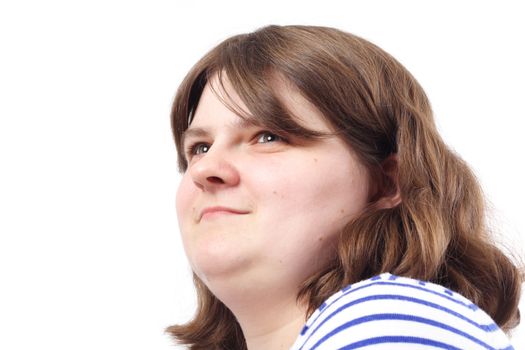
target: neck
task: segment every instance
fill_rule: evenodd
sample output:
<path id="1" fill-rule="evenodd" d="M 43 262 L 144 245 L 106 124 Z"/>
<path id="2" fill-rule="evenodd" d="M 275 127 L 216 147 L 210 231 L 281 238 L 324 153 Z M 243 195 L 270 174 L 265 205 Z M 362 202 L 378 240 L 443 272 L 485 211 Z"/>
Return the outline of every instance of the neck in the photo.
<path id="1" fill-rule="evenodd" d="M 298 304 L 296 298 L 296 291 L 271 290 L 258 291 L 250 290 L 244 290 L 244 293 L 237 293 L 222 295 L 222 301 L 232 312 L 235 316 L 241 327 L 246 341 L 248 350 L 270 349 L 275 350 L 288 350 L 294 343 L 306 321 L 306 306 Z"/>
<path id="2" fill-rule="evenodd" d="M 261 305 L 255 308 L 252 307 L 244 312 L 241 310 L 234 311 L 243 331 L 246 341 L 248 350 L 270 349 L 281 350 L 288 350 L 292 346 L 299 334 L 306 320 L 305 316 L 306 312 L 305 308 L 297 305 L 294 297 L 287 300 L 272 300 L 271 304 Z"/>

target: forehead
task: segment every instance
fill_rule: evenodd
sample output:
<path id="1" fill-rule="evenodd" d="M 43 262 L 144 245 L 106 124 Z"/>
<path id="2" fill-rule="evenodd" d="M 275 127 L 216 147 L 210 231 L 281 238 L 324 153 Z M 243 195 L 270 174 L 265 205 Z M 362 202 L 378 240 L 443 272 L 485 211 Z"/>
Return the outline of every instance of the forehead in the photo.
<path id="1" fill-rule="evenodd" d="M 276 93 L 286 107 L 300 124 L 308 128 L 321 131 L 332 132 L 336 131 L 329 125 L 327 120 L 315 105 L 306 99 L 301 93 L 298 88 L 289 81 L 281 76 L 277 76 L 274 80 L 273 83 Z"/>
<path id="2" fill-rule="evenodd" d="M 222 74 L 222 85 L 217 74 L 214 74 L 204 88 L 189 129 L 202 126 L 211 122 L 229 119 L 234 127 L 243 127 L 262 124 L 253 117 L 245 117 L 229 109 L 227 106 L 231 106 L 236 110 L 247 112 L 242 114 L 252 115 L 239 95 L 233 87 L 226 74 Z M 319 131 L 330 132 L 334 131 L 326 121 L 322 114 L 314 105 L 304 98 L 296 87 L 284 78 L 274 77 L 270 84 L 273 91 L 280 101 L 292 115 L 294 120 L 302 126 L 306 128 Z"/>

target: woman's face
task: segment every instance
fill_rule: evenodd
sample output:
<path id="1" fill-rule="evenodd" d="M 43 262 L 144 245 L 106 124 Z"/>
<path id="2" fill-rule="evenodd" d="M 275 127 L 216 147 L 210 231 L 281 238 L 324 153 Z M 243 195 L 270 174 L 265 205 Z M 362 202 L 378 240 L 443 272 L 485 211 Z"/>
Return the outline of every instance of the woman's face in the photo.
<path id="1" fill-rule="evenodd" d="M 342 227 L 366 205 L 368 192 L 368 176 L 365 168 L 342 140 L 335 137 L 307 141 L 291 138 L 286 141 L 256 125 L 241 125 L 242 119 L 227 108 L 212 92 L 208 83 L 204 90 L 192 122 L 185 136 L 184 145 L 185 149 L 193 145 L 192 155 L 187 152 L 188 168 L 184 174 L 177 193 L 177 213 L 184 247 L 194 272 L 213 290 L 216 283 L 239 283 L 256 281 L 261 286 L 275 286 L 295 288 L 306 278 L 324 265 L 330 254 L 334 253 L 334 243 Z M 331 131 L 317 110 L 285 83 L 275 85 L 291 112 L 301 117 L 300 124 L 314 130 Z M 232 99 L 242 108 L 246 108 L 225 78 L 225 85 Z M 213 207 L 224 207 L 229 209 L 213 211 Z M 217 84 L 216 77 L 210 83 Z"/>

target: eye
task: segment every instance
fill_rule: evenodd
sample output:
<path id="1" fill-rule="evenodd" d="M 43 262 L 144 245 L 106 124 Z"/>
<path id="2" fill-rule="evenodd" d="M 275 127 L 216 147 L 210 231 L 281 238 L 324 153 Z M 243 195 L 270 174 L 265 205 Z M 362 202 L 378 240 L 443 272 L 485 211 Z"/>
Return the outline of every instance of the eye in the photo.
<path id="1" fill-rule="evenodd" d="M 190 159 L 195 155 L 197 155 L 208 152 L 210 147 L 208 144 L 200 142 L 196 142 L 189 145 L 186 149 L 186 154 L 189 159 Z"/>
<path id="2" fill-rule="evenodd" d="M 208 152 L 211 146 L 209 143 L 198 141 L 194 142 L 185 147 L 185 154 L 188 161 L 194 157 Z M 261 143 L 283 142 L 287 142 L 286 139 L 274 133 L 267 131 L 261 131 L 256 134 L 254 138 L 258 144 Z"/>
<path id="3" fill-rule="evenodd" d="M 262 131 L 257 134 L 257 143 L 266 143 L 274 141 L 285 141 L 285 139 L 275 134 L 268 131 Z"/>

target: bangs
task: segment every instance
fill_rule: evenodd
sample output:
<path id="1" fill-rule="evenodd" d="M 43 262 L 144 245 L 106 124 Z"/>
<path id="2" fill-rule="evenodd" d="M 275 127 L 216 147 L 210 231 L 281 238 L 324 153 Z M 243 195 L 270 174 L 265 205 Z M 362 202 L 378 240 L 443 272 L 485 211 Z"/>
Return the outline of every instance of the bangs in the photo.
<path id="1" fill-rule="evenodd" d="M 226 66 L 215 73 L 217 77 L 218 85 L 210 83 L 210 87 L 215 96 L 230 110 L 241 118 L 247 120 L 253 124 L 263 126 L 270 130 L 281 134 L 292 135 L 307 139 L 327 137 L 333 134 L 310 129 L 305 125 L 300 123 L 301 116 L 294 114 L 286 105 L 282 98 L 278 97 L 278 74 L 268 69 L 266 72 L 258 74 L 250 71 L 239 71 L 238 68 L 234 70 L 235 62 L 230 66 Z M 225 79 L 229 84 L 248 109 L 244 109 L 236 103 L 225 86 Z"/>
<path id="2" fill-rule="evenodd" d="M 254 125 L 258 125 L 283 136 L 294 136 L 304 140 L 328 137 L 335 134 L 310 129 L 305 125 L 300 125 L 301 116 L 295 115 L 278 95 L 277 83 L 284 81 L 288 84 L 293 84 L 290 80 L 286 79 L 282 73 L 262 58 L 268 56 L 263 53 L 248 49 L 250 42 L 241 42 L 236 45 L 231 45 L 219 51 L 215 61 L 203 69 L 192 79 L 181 85 L 174 102 L 172 114 L 172 125 L 179 158 L 179 171 L 184 172 L 187 166 L 182 147 L 182 136 L 193 120 L 201 96 L 206 84 L 209 84 L 211 91 L 227 108 L 241 118 Z M 242 108 L 228 92 L 225 81 L 227 81 L 231 87 L 237 94 L 247 109 Z M 296 85 L 292 86 L 304 97 L 304 95 Z M 219 84 L 211 84 L 212 80 Z M 180 98 L 187 95 L 186 99 Z"/>
<path id="3" fill-rule="evenodd" d="M 255 125 L 259 125 L 266 128 L 270 131 L 285 136 L 294 136 L 305 140 L 328 137 L 335 134 L 310 129 L 306 126 L 299 123 L 301 116 L 295 115 L 278 95 L 277 83 L 285 82 L 296 90 L 308 101 L 306 97 L 298 87 L 272 64 L 271 52 L 265 51 L 264 46 L 249 40 L 242 39 L 234 40 L 235 36 L 212 51 L 200 61 L 188 75 L 178 91 L 172 108 L 172 126 L 179 159 L 179 171 L 184 172 L 187 166 L 182 147 L 182 136 L 193 120 L 201 95 L 207 83 L 211 90 L 218 99 L 231 111 L 241 118 Z M 243 109 L 230 94 L 225 86 L 226 80 L 248 109 Z"/>

